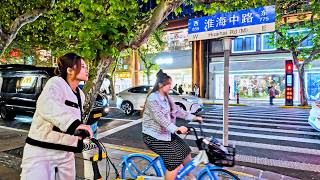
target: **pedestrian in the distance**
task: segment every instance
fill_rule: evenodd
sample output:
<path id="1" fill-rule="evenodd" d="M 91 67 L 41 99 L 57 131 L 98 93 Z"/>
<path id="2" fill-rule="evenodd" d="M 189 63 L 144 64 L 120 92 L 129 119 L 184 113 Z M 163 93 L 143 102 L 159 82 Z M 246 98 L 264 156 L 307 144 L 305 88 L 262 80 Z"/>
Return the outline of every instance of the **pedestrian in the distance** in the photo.
<path id="1" fill-rule="evenodd" d="M 273 85 L 272 84 L 269 88 L 269 101 L 270 105 L 273 105 L 273 100 L 275 97 L 275 89 Z"/>
<path id="2" fill-rule="evenodd" d="M 178 89 L 178 91 L 181 95 L 182 94 L 184 93 L 183 86 L 181 84 Z"/>
<path id="3" fill-rule="evenodd" d="M 173 88 L 176 92 L 178 89 L 178 85 L 176 83 L 175 86 Z"/>
<path id="4" fill-rule="evenodd" d="M 82 152 L 83 146 L 83 141 L 81 137 L 73 135 L 76 130 L 84 130 L 90 132 L 90 139 L 93 135 L 90 125 L 84 125 L 81 120 L 85 95 L 78 86 L 80 81 L 88 81 L 88 74 L 85 62 L 83 58 L 73 53 L 69 53 L 59 58 L 56 73 L 58 75 L 49 79 L 37 101 L 36 109 L 28 135 L 24 149 L 21 167 L 22 167 L 21 180 L 53 180 L 57 179 L 62 180 L 72 180 L 76 179 L 75 160 L 74 152 Z"/>
<path id="5" fill-rule="evenodd" d="M 165 180 L 174 180 L 176 177 L 179 170 L 191 160 L 190 148 L 179 136 L 175 134 L 178 130 L 185 135 L 188 130 L 185 126 L 176 126 L 176 117 L 189 120 L 202 122 L 202 118 L 191 114 L 177 107 L 169 95 L 172 84 L 172 78 L 160 70 L 157 74 L 157 79 L 151 93 L 147 97 L 143 113 L 142 130 L 144 143 L 154 152 L 161 156 L 164 161 L 166 169 Z M 193 177 L 190 173 L 189 177 L 192 179 Z"/>
<path id="6" fill-rule="evenodd" d="M 199 97 L 199 86 L 198 88 L 197 84 L 194 85 L 194 90 L 193 90 L 195 94 L 196 97 Z"/>

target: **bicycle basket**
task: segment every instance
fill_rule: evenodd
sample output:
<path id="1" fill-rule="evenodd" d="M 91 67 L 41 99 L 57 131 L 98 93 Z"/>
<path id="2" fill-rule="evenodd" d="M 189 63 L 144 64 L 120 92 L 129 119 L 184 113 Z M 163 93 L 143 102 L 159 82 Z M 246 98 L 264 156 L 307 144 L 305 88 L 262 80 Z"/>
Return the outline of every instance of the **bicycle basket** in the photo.
<path id="1" fill-rule="evenodd" d="M 235 158 L 235 148 L 230 146 L 225 146 L 221 147 L 222 145 L 215 143 L 211 141 L 203 140 L 205 139 L 201 138 L 196 141 L 199 150 L 205 150 L 206 152 L 210 163 L 214 164 L 217 166 L 223 166 L 230 167 L 234 166 Z"/>

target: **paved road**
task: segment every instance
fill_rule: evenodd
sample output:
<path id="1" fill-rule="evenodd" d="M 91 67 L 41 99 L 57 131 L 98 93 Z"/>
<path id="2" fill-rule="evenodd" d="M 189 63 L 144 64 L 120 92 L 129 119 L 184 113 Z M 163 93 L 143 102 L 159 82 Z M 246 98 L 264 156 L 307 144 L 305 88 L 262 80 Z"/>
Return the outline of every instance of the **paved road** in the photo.
<path id="1" fill-rule="evenodd" d="M 284 172 L 288 175 L 293 177 L 305 179 L 319 179 L 320 175 L 320 138 L 319 133 L 311 128 L 307 122 L 308 110 L 296 109 L 282 109 L 274 107 L 231 107 L 229 111 L 229 139 L 230 143 L 235 144 L 237 148 L 237 160 L 241 164 L 258 168 L 277 172 L 281 173 Z M 138 148 L 145 147 L 141 139 L 141 120 L 130 120 L 132 121 L 123 126 L 108 132 L 100 136 L 104 142 Z M 203 129 L 207 136 L 213 136 L 222 139 L 222 110 L 221 106 L 208 106 L 202 114 L 204 118 Z M 192 135 L 188 135 L 185 140 L 193 147 L 196 147 L 192 140 L 196 137 Z M 183 125 L 186 121 L 178 120 L 178 124 Z M 188 124 L 197 127 L 197 123 L 190 123 Z"/>

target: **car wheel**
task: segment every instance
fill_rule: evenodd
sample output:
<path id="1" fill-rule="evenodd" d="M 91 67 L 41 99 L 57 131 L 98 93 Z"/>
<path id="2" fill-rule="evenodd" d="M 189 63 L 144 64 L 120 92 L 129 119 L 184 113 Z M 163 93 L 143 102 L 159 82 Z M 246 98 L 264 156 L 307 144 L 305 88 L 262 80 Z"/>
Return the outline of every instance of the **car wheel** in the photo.
<path id="1" fill-rule="evenodd" d="M 14 120 L 15 114 L 11 112 L 10 112 L 3 106 L 2 105 L 0 109 L 0 113 L 1 119 L 2 119 L 6 121 L 10 121 Z"/>
<path id="2" fill-rule="evenodd" d="M 121 109 L 123 110 L 126 115 L 131 115 L 133 112 L 134 111 L 132 103 L 128 101 L 124 101 L 121 105 Z"/>
<path id="3" fill-rule="evenodd" d="M 178 102 L 174 103 L 182 109 L 186 111 L 186 107 L 181 103 Z"/>

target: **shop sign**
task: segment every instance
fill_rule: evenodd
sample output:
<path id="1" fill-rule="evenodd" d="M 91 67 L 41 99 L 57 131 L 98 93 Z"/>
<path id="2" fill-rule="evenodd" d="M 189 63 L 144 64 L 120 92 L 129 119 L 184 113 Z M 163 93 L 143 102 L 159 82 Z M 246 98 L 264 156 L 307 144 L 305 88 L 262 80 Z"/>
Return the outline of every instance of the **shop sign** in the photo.
<path id="1" fill-rule="evenodd" d="M 253 34 L 271 32 L 275 31 L 275 7 L 273 4 L 272 6 L 268 6 L 251 9 L 243 10 L 234 12 L 224 13 L 216 13 L 215 15 L 202 17 L 200 18 L 189 19 L 188 24 L 188 40 L 191 41 L 219 38 L 229 36 L 235 36 Z"/>

